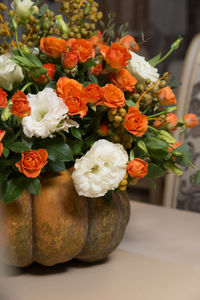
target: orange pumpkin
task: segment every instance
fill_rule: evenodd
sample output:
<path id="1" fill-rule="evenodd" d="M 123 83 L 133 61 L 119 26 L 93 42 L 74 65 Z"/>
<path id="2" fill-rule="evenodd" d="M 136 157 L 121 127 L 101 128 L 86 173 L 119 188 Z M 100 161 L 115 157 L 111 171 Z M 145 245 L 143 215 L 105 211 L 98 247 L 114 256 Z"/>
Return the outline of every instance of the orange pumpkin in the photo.
<path id="1" fill-rule="evenodd" d="M 29 265 L 34 261 L 46 266 L 50 266 L 76 258 L 80 260 L 90 262 L 99 260 L 110 254 L 118 245 L 122 238 L 129 219 L 130 208 L 127 196 L 124 192 L 113 193 L 111 201 L 107 201 L 103 198 L 93 199 L 79 196 L 76 192 L 71 177 L 71 171 L 66 170 L 54 176 L 45 176 L 42 180 L 42 188 L 39 196 L 31 196 L 28 192 L 24 192 L 20 198 L 7 205 L 0 201 L 1 221 L 2 238 L 1 242 L 7 258 L 7 263 L 17 266 L 22 267 Z"/>

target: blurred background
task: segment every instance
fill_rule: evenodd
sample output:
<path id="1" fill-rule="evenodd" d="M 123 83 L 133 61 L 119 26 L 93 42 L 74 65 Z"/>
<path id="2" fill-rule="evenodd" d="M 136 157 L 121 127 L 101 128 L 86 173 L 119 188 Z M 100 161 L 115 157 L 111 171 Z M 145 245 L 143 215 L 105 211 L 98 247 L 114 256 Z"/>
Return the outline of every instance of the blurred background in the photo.
<path id="1" fill-rule="evenodd" d="M 116 12 L 116 31 L 122 23 L 129 22 L 129 33 L 134 36 L 140 47 L 139 54 L 144 55 L 148 60 L 160 52 L 164 55 L 169 49 L 171 44 L 180 36 L 184 38 L 179 49 L 159 65 L 159 73 L 161 74 L 166 71 L 170 72 L 176 79 L 177 87 L 174 91 L 180 104 L 181 111 L 185 113 L 191 112 L 196 113 L 198 118 L 200 114 L 200 94 L 199 96 L 200 84 L 197 78 L 200 78 L 199 66 L 200 62 L 197 57 L 200 52 L 200 43 L 198 38 L 190 51 L 189 51 L 187 64 L 186 61 L 186 54 L 193 38 L 200 32 L 200 0 L 128 0 L 124 1 L 108 0 L 96 0 L 104 15 L 103 20 L 106 24 L 109 12 Z M 141 180 L 137 185 L 129 187 L 129 194 L 131 198 L 136 200 L 154 204 L 161 205 L 200 212 L 200 187 L 191 185 L 189 182 L 190 171 L 186 170 L 182 179 L 177 182 L 173 176 L 168 179 L 164 178 L 157 180 L 157 190 L 152 189 L 151 184 L 145 180 Z M 200 126 L 197 126 L 190 135 L 186 135 L 185 140 L 191 145 L 195 161 L 198 165 L 200 154 Z M 49 4 L 50 8 L 57 12 L 59 4 L 53 0 L 43 1 L 40 2 Z M 12 0 L 5 0 L 5 4 L 9 6 Z"/>

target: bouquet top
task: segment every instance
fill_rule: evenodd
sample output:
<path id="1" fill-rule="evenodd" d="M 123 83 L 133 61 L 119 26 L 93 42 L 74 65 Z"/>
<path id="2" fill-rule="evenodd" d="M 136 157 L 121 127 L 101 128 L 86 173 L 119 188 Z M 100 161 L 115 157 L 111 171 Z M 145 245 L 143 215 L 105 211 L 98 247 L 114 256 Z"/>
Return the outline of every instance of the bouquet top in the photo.
<path id="1" fill-rule="evenodd" d="M 6 23 L 3 18 L 7 8 L 0 2 L 0 33 L 1 37 L 0 56 L 0 189 L 4 200 L 7 204 L 20 196 L 26 188 L 31 194 L 40 194 L 40 178 L 44 172 L 60 172 L 73 166 L 74 170 L 72 176 L 78 194 L 94 198 L 106 195 L 113 190 L 125 190 L 128 183 L 135 183 L 144 176 L 152 180 L 169 172 L 179 175 L 183 173 L 181 167 L 192 166 L 197 173 L 192 177 L 196 183 L 200 183 L 200 173 L 193 163 L 189 146 L 176 141 L 172 134 L 174 130 L 192 128 L 198 124 L 196 116 L 189 113 L 179 120 L 175 114 L 176 106 L 176 98 L 173 92 L 173 82 L 169 80 L 169 73 L 160 75 L 156 66 L 180 45 L 181 38 L 171 45 L 169 52 L 162 58 L 160 53 L 149 61 L 137 54 L 139 45 L 134 38 L 126 33 L 126 25 L 120 26 L 117 38 L 114 37 L 114 26 L 112 13 L 109 17 L 107 26 L 100 20 L 101 31 L 95 30 L 95 26 L 102 16 L 95 1 L 61 1 L 61 15 L 55 15 L 46 4 L 40 5 L 39 1 L 23 0 L 14 0 L 12 4 L 13 10 L 9 11 L 10 22 Z M 19 28 L 22 34 L 18 36 Z"/>

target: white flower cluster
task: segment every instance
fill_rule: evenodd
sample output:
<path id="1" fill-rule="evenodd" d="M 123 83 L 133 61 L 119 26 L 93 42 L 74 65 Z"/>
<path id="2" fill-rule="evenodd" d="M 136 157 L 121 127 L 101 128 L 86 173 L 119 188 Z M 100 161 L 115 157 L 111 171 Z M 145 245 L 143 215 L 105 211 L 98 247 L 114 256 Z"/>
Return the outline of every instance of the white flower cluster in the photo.
<path id="1" fill-rule="evenodd" d="M 63 130 L 67 132 L 70 127 L 78 127 L 79 125 L 74 121 L 69 119 L 67 113 L 69 108 L 65 104 L 62 99 L 57 96 L 53 89 L 49 88 L 45 88 L 44 90 L 35 95 L 33 94 L 28 94 L 27 97 L 29 104 L 31 108 L 31 112 L 30 116 L 24 117 L 22 121 L 22 125 L 23 129 L 25 135 L 30 138 L 34 136 L 44 138 L 49 137 L 53 137 L 53 133 L 59 131 Z"/>
<path id="2" fill-rule="evenodd" d="M 0 87 L 8 91 L 11 91 L 13 88 L 13 83 L 23 81 L 24 77 L 21 67 L 14 62 L 11 58 L 11 55 L 9 54 L 2 54 L 4 55 L 0 55 Z"/>
<path id="3" fill-rule="evenodd" d="M 19 18 L 24 20 L 28 18 L 31 14 L 34 14 L 38 12 L 38 7 L 33 4 L 35 3 L 31 0 L 15 0 L 12 2 L 12 6 L 15 12 Z"/>
<path id="4" fill-rule="evenodd" d="M 130 53 L 132 57 L 129 64 L 128 64 L 127 68 L 131 75 L 135 77 L 139 82 L 143 82 L 148 79 L 153 83 L 157 81 L 159 77 L 158 69 L 153 67 L 146 61 L 144 57 L 137 54 L 131 51 Z"/>
<path id="5" fill-rule="evenodd" d="M 106 140 L 102 139 L 95 142 L 89 151 L 81 158 L 76 160 L 74 167 L 75 169 L 72 175 L 75 187 L 79 195 L 82 195 L 88 197 L 99 197 L 105 195 L 109 190 L 113 190 L 118 187 L 120 182 L 124 177 L 126 173 L 127 164 L 128 160 L 128 155 L 127 153 L 121 144 L 114 144 Z"/>

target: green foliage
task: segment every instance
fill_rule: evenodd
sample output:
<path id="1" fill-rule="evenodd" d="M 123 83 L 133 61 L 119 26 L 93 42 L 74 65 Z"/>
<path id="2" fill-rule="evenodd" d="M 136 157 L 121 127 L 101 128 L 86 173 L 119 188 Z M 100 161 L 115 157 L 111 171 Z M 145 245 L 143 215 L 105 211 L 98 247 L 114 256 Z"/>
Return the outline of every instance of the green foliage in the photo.
<path id="1" fill-rule="evenodd" d="M 4 202 L 7 204 L 18 198 L 23 192 L 24 190 L 24 178 L 22 177 L 17 177 L 19 178 L 10 179 L 7 184 L 5 192 L 3 195 Z"/>
<path id="2" fill-rule="evenodd" d="M 154 57 L 147 62 L 153 67 L 155 67 L 158 63 L 159 65 L 159 63 L 161 56 L 161 52 Z"/>
<path id="3" fill-rule="evenodd" d="M 164 141 L 155 137 L 149 137 L 144 139 L 144 143 L 145 143 L 148 150 L 157 150 L 164 149 L 168 148 L 168 143 L 167 143 Z"/>
<path id="4" fill-rule="evenodd" d="M 74 160 L 71 148 L 61 139 L 59 138 L 55 138 L 51 140 L 50 140 L 46 146 L 47 147 L 45 147 L 48 153 L 48 159 L 53 161 L 55 162 L 59 161 L 60 162 L 67 162 L 72 161 Z"/>
<path id="5" fill-rule="evenodd" d="M 149 163 L 148 166 L 148 170 L 147 177 L 151 179 L 154 179 L 158 177 L 164 176 L 166 173 L 167 172 L 158 165 L 154 163 Z"/>

